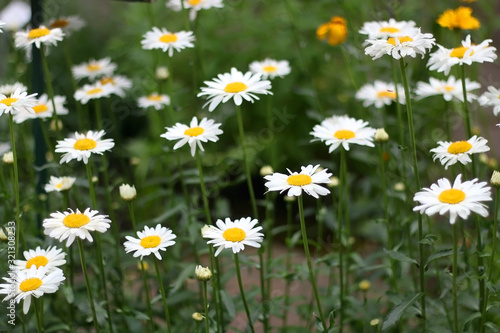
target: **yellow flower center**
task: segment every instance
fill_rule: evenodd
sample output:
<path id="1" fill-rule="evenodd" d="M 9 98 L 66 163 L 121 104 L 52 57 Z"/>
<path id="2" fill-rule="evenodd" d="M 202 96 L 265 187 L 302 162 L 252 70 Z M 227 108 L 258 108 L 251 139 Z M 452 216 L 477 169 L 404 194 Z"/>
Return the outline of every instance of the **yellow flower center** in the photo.
<path id="1" fill-rule="evenodd" d="M 456 141 L 458 142 L 453 142 L 448 148 L 448 152 L 452 154 L 458 154 L 463 153 L 469 151 L 472 147 L 472 146 L 469 142 L 465 141 Z"/>
<path id="2" fill-rule="evenodd" d="M 355 137 L 355 133 L 353 131 L 347 130 L 339 130 L 335 132 L 334 136 L 338 139 L 350 139 Z"/>
<path id="3" fill-rule="evenodd" d="M 87 70 L 92 71 L 97 71 L 101 69 L 101 66 L 99 64 L 95 64 L 96 63 L 92 64 L 88 64 L 87 66 Z"/>
<path id="4" fill-rule="evenodd" d="M 79 213 L 68 214 L 63 220 L 63 223 L 66 227 L 71 228 L 79 228 L 89 223 L 90 219 L 87 215 Z"/>
<path id="5" fill-rule="evenodd" d="M 445 86 L 444 89 L 448 92 L 453 91 L 455 88 L 452 86 Z"/>
<path id="6" fill-rule="evenodd" d="M 201 127 L 193 127 L 186 130 L 185 129 L 184 135 L 190 136 L 193 137 L 201 135 L 203 132 L 204 134 L 204 129 Z"/>
<path id="7" fill-rule="evenodd" d="M 241 82 L 235 82 L 228 84 L 224 89 L 225 92 L 232 93 L 237 93 L 243 91 L 247 89 L 247 85 Z"/>
<path id="8" fill-rule="evenodd" d="M 455 204 L 459 203 L 464 200 L 466 196 L 464 192 L 460 190 L 456 189 L 447 189 L 449 190 L 444 190 L 439 196 L 438 198 L 441 202 L 451 204 Z"/>
<path id="9" fill-rule="evenodd" d="M 31 39 L 39 38 L 47 35 L 50 34 L 50 30 L 48 28 L 42 27 L 43 28 L 38 28 L 30 30 L 30 31 L 28 34 L 28 38 Z"/>
<path id="10" fill-rule="evenodd" d="M 454 48 L 450 54 L 451 57 L 463 58 L 465 52 L 470 48 L 461 46 L 460 47 Z M 471 55 L 475 54 L 474 53 L 473 50 L 470 54 Z"/>
<path id="11" fill-rule="evenodd" d="M 108 77 L 106 78 L 104 78 L 100 79 L 100 83 L 104 85 L 107 84 L 113 84 L 116 82 L 112 79 L 114 78 Z"/>
<path id="12" fill-rule="evenodd" d="M 0 104 L 6 104 L 4 105 L 10 106 L 14 103 L 18 101 L 18 99 L 17 98 L 13 98 L 10 97 L 0 100 Z"/>
<path id="13" fill-rule="evenodd" d="M 302 186 L 310 184 L 312 182 L 312 178 L 308 175 L 299 174 L 297 175 L 292 175 L 287 178 L 287 182 L 289 185 L 296 186 Z"/>
<path id="14" fill-rule="evenodd" d="M 95 148 L 97 145 L 96 141 L 92 139 L 88 138 L 84 138 L 76 141 L 74 145 L 74 149 L 81 150 L 89 150 Z"/>
<path id="15" fill-rule="evenodd" d="M 230 228 L 224 231 L 223 236 L 227 241 L 234 242 L 239 242 L 244 240 L 246 236 L 246 235 L 245 231 L 239 228 L 235 227 L 236 228 Z"/>
<path id="16" fill-rule="evenodd" d="M 145 248 L 152 248 L 157 247 L 160 243 L 162 238 L 156 235 L 151 235 L 153 236 L 148 236 L 141 239 L 140 245 Z"/>
<path id="17" fill-rule="evenodd" d="M 262 69 L 266 72 L 275 72 L 277 70 L 276 66 L 266 66 Z"/>
<path id="18" fill-rule="evenodd" d="M 50 28 L 62 28 L 66 27 L 69 23 L 68 20 L 64 19 L 59 19 L 55 21 L 50 25 Z"/>
<path id="19" fill-rule="evenodd" d="M 413 41 L 413 39 L 407 36 L 403 36 L 405 37 L 397 37 L 400 43 L 401 44 L 405 42 L 409 42 Z M 388 43 L 394 46 L 396 46 L 396 43 L 395 38 L 392 37 L 388 39 L 387 42 Z"/>
<path id="20" fill-rule="evenodd" d="M 147 98 L 148 100 L 153 101 L 159 101 L 163 98 L 159 95 L 149 95 Z"/>
<path id="21" fill-rule="evenodd" d="M 201 1 L 202 0 L 188 0 L 187 3 L 192 6 L 194 6 L 198 5 Z"/>
<path id="22" fill-rule="evenodd" d="M 40 266 L 44 266 L 48 263 L 48 259 L 44 256 L 37 256 L 27 261 L 26 267 L 27 269 L 31 268 L 32 265 L 35 265 L 38 269 Z"/>
<path id="23" fill-rule="evenodd" d="M 396 99 L 396 93 L 392 91 L 381 91 L 383 92 L 379 92 L 377 95 L 378 98 L 385 98 Z"/>
<path id="24" fill-rule="evenodd" d="M 161 42 L 166 43 L 171 43 L 177 41 L 178 38 L 177 37 L 175 34 L 163 34 L 159 39 Z"/>
<path id="25" fill-rule="evenodd" d="M 63 185 L 62 183 L 59 183 L 55 185 L 58 189 L 61 189 Z"/>
<path id="26" fill-rule="evenodd" d="M 384 27 L 380 29 L 379 32 L 388 33 L 396 33 L 400 31 L 400 29 L 392 27 Z"/>
<path id="27" fill-rule="evenodd" d="M 93 88 L 95 89 L 88 90 L 86 93 L 86 94 L 91 95 L 97 94 L 101 92 L 102 92 L 102 88 Z"/>
<path id="28" fill-rule="evenodd" d="M 30 278 L 25 280 L 21 283 L 19 287 L 21 291 L 26 292 L 27 292 L 38 289 L 42 284 L 42 280 L 38 278 L 34 277 L 36 278 Z"/>
<path id="29" fill-rule="evenodd" d="M 34 110 L 36 114 L 46 112 L 48 110 L 48 106 L 44 104 L 39 104 L 41 105 L 37 105 L 33 107 L 33 111 Z"/>

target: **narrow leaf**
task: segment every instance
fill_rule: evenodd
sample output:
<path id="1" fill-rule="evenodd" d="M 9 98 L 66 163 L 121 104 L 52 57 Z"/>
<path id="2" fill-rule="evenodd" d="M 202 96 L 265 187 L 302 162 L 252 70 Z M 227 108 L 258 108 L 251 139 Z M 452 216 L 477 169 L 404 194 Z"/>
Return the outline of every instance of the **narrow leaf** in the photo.
<path id="1" fill-rule="evenodd" d="M 419 263 L 416 260 L 409 257 L 399 252 L 390 250 L 384 249 L 384 252 L 390 257 L 395 260 L 403 262 L 407 262 L 417 264 Z"/>
<path id="2" fill-rule="evenodd" d="M 406 310 L 421 297 L 422 297 L 423 293 L 417 293 L 411 295 L 407 298 L 405 299 L 399 304 L 389 312 L 384 321 L 382 326 L 382 330 L 384 330 L 388 328 L 397 322 Z"/>
<path id="3" fill-rule="evenodd" d="M 452 255 L 452 250 L 451 248 L 449 249 L 444 249 L 436 252 L 430 255 L 427 259 L 425 265 L 426 268 L 428 264 L 433 261 L 440 258 Z"/>

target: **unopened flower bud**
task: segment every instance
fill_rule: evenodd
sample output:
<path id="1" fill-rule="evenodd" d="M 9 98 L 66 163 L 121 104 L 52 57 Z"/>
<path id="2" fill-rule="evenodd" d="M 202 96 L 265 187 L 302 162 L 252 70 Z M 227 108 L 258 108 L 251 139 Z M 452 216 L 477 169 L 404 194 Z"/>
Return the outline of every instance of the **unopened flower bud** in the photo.
<path id="1" fill-rule="evenodd" d="M 494 170 L 490 181 L 491 185 L 496 187 L 500 187 L 500 172 Z"/>
<path id="2" fill-rule="evenodd" d="M 380 128 L 376 130 L 374 138 L 375 142 L 386 142 L 389 140 L 389 136 L 387 132 L 386 132 L 384 128 Z"/>
<path id="3" fill-rule="evenodd" d="M 7 236 L 4 232 L 2 228 L 0 228 L 0 241 L 6 241 L 8 240 Z"/>
<path id="4" fill-rule="evenodd" d="M 294 202 L 296 200 L 295 196 L 291 196 L 285 195 L 284 198 L 285 201 L 290 202 Z"/>
<path id="5" fill-rule="evenodd" d="M 192 315 L 192 319 L 194 319 L 196 321 L 202 321 L 204 319 L 202 314 L 201 314 L 198 312 L 194 312 Z"/>
<path id="6" fill-rule="evenodd" d="M 137 195 L 136 191 L 135 186 L 131 186 L 127 184 L 122 184 L 119 188 L 120 195 L 122 199 L 126 201 L 130 201 L 134 199 L 136 196 Z"/>
<path id="7" fill-rule="evenodd" d="M 201 265 L 197 265 L 195 269 L 195 273 L 196 277 L 199 281 L 207 281 L 211 279 L 212 277 L 212 273 L 208 267 L 202 267 Z"/>
<path id="8" fill-rule="evenodd" d="M 328 184 L 327 182 L 327 186 L 331 188 L 336 187 L 339 185 L 339 178 L 334 176 L 332 176 L 331 178 L 330 176 L 330 181 Z"/>
<path id="9" fill-rule="evenodd" d="M 156 78 L 159 80 L 164 80 L 168 79 L 169 75 L 170 75 L 167 67 L 164 66 L 160 66 L 156 68 Z"/>
<path id="10" fill-rule="evenodd" d="M 12 164 L 14 163 L 13 152 L 11 151 L 4 153 L 4 154 L 2 159 L 4 164 Z"/>
<path id="11" fill-rule="evenodd" d="M 50 131 L 55 132 L 62 129 L 63 124 L 61 120 L 57 120 L 57 127 L 56 129 L 56 124 L 55 120 L 51 120 L 49 127 Z"/>
<path id="12" fill-rule="evenodd" d="M 272 167 L 268 165 L 264 166 L 260 169 L 260 174 L 261 176 L 265 176 L 273 174 L 274 171 Z"/>
<path id="13" fill-rule="evenodd" d="M 397 191 L 401 192 L 405 190 L 405 186 L 404 183 L 400 182 L 399 182 L 394 185 L 394 190 Z"/>
<path id="14" fill-rule="evenodd" d="M 210 230 L 210 226 L 208 225 L 206 225 L 201 228 L 201 232 L 202 238 L 206 232 Z"/>
<path id="15" fill-rule="evenodd" d="M 137 266 L 139 270 L 145 269 L 143 270 L 146 271 L 147 271 L 149 267 L 148 263 L 144 261 L 139 261 Z"/>
<path id="16" fill-rule="evenodd" d="M 380 322 L 381 321 L 377 318 L 376 318 L 372 320 L 371 319 L 370 324 L 372 326 L 378 326 Z"/>

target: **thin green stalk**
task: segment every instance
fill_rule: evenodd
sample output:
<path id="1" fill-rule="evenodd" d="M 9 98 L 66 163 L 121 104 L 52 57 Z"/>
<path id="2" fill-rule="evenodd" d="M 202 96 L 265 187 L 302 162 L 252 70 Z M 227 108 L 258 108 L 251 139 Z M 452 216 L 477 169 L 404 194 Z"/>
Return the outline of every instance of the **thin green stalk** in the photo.
<path id="1" fill-rule="evenodd" d="M 44 330 L 41 317 L 42 319 L 43 307 L 42 309 L 38 304 L 39 300 L 42 300 L 40 299 L 34 298 L 33 301 L 36 318 L 37 326 L 37 331 L 40 333 L 44 332 Z"/>
<path id="2" fill-rule="evenodd" d="M 273 121 L 273 95 L 270 95 L 266 96 L 267 101 L 266 106 L 266 117 L 268 129 L 270 129 L 274 128 Z M 268 145 L 270 153 L 271 157 L 270 155 L 271 166 L 276 169 L 278 166 L 275 135 L 273 135 Z"/>
<path id="3" fill-rule="evenodd" d="M 80 256 L 81 263 L 87 289 L 88 296 L 91 308 L 92 315 L 95 331 L 98 333 L 100 332 L 99 324 L 98 323 L 97 318 L 94 301 L 90 282 L 87 271 L 87 267 L 86 263 L 82 240 L 78 237 L 76 237 L 78 245 Z"/>
<path id="4" fill-rule="evenodd" d="M 53 146 L 51 142 L 45 125 L 42 119 L 38 118 L 38 120 L 40 127 L 42 131 L 43 137 L 48 150 L 52 153 L 53 156 L 55 156 L 54 146 Z"/>
<path id="5" fill-rule="evenodd" d="M 461 77 L 463 94 L 464 112 L 464 119 L 466 126 L 466 130 L 467 136 L 468 138 L 472 137 L 472 129 L 470 115 L 468 104 L 466 85 L 465 66 L 463 63 L 460 67 L 461 69 Z"/>
<path id="6" fill-rule="evenodd" d="M 67 72 L 69 72 L 72 86 L 74 93 L 78 88 L 78 87 L 72 71 L 72 61 L 70 53 L 67 44 L 67 39 L 64 39 L 62 42 L 65 59 L 68 70 Z M 83 112 L 82 107 L 79 102 L 75 101 L 76 111 L 77 109 L 78 128 L 81 130 L 85 128 L 87 127 L 83 125 L 86 123 L 85 122 L 85 118 Z"/>
<path id="7" fill-rule="evenodd" d="M 102 120 L 101 105 L 100 98 L 98 98 L 94 100 L 95 111 L 97 126 L 98 130 L 102 130 Z"/>
<path id="8" fill-rule="evenodd" d="M 343 192 L 342 197 L 343 198 L 342 205 L 344 209 L 344 234 L 346 242 L 345 270 L 344 285 L 344 295 L 349 293 L 349 283 L 350 285 L 349 274 L 350 261 L 351 257 L 350 255 L 351 247 L 350 241 L 351 233 L 351 225 L 349 215 L 348 175 L 347 170 L 347 161 L 345 149 L 341 148 L 341 178 L 344 185 L 340 188 Z"/>
<path id="9" fill-rule="evenodd" d="M 166 295 L 163 284 L 163 282 L 158 264 L 158 260 L 155 256 L 154 260 L 155 268 L 158 278 L 159 285 L 161 293 L 164 309 L 165 314 L 165 318 L 167 325 L 167 332 L 172 332 L 169 312 L 167 304 L 167 300 Z"/>
<path id="10" fill-rule="evenodd" d="M 248 305 L 246 300 L 244 288 L 242 282 L 240 267 L 239 262 L 239 258 L 237 253 L 234 253 L 234 258 L 237 277 L 240 293 L 245 310 L 248 319 L 248 323 L 251 331 L 253 333 L 255 332 L 251 316 Z"/>
<path id="11" fill-rule="evenodd" d="M 267 332 L 269 324 L 269 301 L 267 291 L 267 286 L 265 282 L 266 279 L 267 261 L 265 265 L 262 251 L 259 250 L 258 254 L 259 258 L 259 268 L 260 287 L 262 303 L 262 320 L 264 328 L 264 332 Z"/>
<path id="12" fill-rule="evenodd" d="M 339 272 L 339 328 L 339 332 L 342 333 L 343 329 L 344 313 L 344 251 L 343 239 L 344 237 L 343 202 L 343 195 L 344 193 L 343 188 L 345 183 L 343 170 L 343 148 L 341 148 L 341 158 L 339 171 L 339 184 L 338 188 L 339 194 L 338 198 L 337 217 L 338 228 L 337 233 L 338 238 Z M 330 295 L 330 290 L 327 294 Z M 332 194 L 333 197 L 333 191 Z"/>
<path id="13" fill-rule="evenodd" d="M 265 269 L 265 276 L 263 271 L 261 274 L 261 287 L 264 288 L 262 297 L 263 303 L 263 316 L 264 332 L 267 332 L 269 329 L 269 304 L 271 288 L 271 278 L 269 278 L 272 270 L 271 262 L 272 258 L 272 252 L 273 236 L 272 232 L 274 221 L 274 207 L 273 203 L 275 199 L 274 193 L 270 193 L 265 197 L 266 211 L 266 246 L 259 249 L 259 253 L 261 256 L 264 251 L 266 252 Z M 261 271 L 262 271 L 264 267 L 261 267 Z"/>
<path id="14" fill-rule="evenodd" d="M 306 227 L 304 219 L 303 204 L 303 200 L 302 196 L 298 196 L 298 205 L 302 237 L 309 273 L 311 282 L 313 289 L 314 295 L 316 302 L 317 308 L 324 330 L 327 331 L 329 326 L 327 326 L 318 292 L 315 274 L 313 269 L 311 260 L 310 255 L 307 235 L 306 231 Z"/>
<path id="15" fill-rule="evenodd" d="M 209 328 L 209 321 L 208 302 L 207 281 L 203 281 L 202 283 L 203 287 L 203 298 L 204 302 L 205 320 L 205 325 L 206 333 L 210 333 Z"/>
<path id="16" fill-rule="evenodd" d="M 286 266 L 285 272 L 288 274 L 291 273 L 291 264 L 292 246 L 291 242 L 292 232 L 292 201 L 286 201 L 287 215 L 287 220 L 286 237 L 287 247 L 286 262 L 285 266 Z M 290 288 L 290 282 L 291 282 L 289 278 L 287 278 L 286 281 L 284 296 L 283 322 L 282 327 L 287 327 L 288 309 L 290 302 L 289 298 Z"/>
<path id="17" fill-rule="evenodd" d="M 60 138 L 60 127 L 59 129 L 57 110 L 54 98 L 54 91 L 53 89 L 51 75 L 49 70 L 48 63 L 46 58 L 45 51 L 43 47 L 41 47 L 40 50 L 41 57 L 44 70 L 47 92 L 53 108 L 53 111 L 52 118 L 55 124 L 56 134 L 56 138 Z"/>
<path id="18" fill-rule="evenodd" d="M 409 133 L 411 150 L 413 161 L 413 173 L 417 189 L 421 189 L 420 182 L 417 154 L 415 134 L 413 117 L 410 92 L 406 72 L 404 58 L 400 58 L 399 62 L 405 94 Z M 420 261 L 419 269 L 420 291 L 422 292 L 422 296 L 420 299 L 421 309 L 421 313 L 423 324 L 423 330 L 426 330 L 426 311 L 425 302 L 426 298 L 425 289 L 425 265 L 423 265 L 424 261 L 424 245 L 420 242 L 423 238 L 422 216 L 418 213 L 418 231 L 419 253 L 419 263 Z"/>
<path id="19" fill-rule="evenodd" d="M 347 55 L 343 45 L 339 45 L 344 62 L 347 69 L 348 75 L 350 79 L 352 85 L 355 91 L 359 90 L 358 89 L 358 86 L 355 78 L 352 71 L 351 66 L 351 62 L 348 56 Z"/>
<path id="20" fill-rule="evenodd" d="M 197 164 L 200 180 L 200 186 L 202 194 L 203 201 L 206 220 L 208 225 L 213 225 L 212 221 L 210 211 L 207 194 L 205 185 L 204 178 L 202 163 L 200 155 L 198 151 L 196 151 L 196 158 Z"/>
<path id="21" fill-rule="evenodd" d="M 174 102 L 173 93 L 173 68 L 172 61 L 171 57 L 167 57 L 168 63 L 167 61 L 169 74 L 168 79 L 168 92 L 170 100 L 168 107 L 169 112 L 170 116 L 170 121 L 173 125 L 174 121 L 174 115 L 173 100 Z M 168 122 L 167 122 L 163 125 L 167 125 Z"/>
<path id="22" fill-rule="evenodd" d="M 14 125 L 12 111 L 9 114 L 9 126 L 11 142 L 11 146 L 13 155 L 13 164 L 14 176 L 13 183 L 15 202 L 15 213 L 16 231 L 15 254 L 15 258 L 18 258 L 19 248 L 19 241 L 20 237 L 24 239 L 24 233 L 22 237 L 20 236 L 24 229 L 21 225 L 20 214 L 20 205 L 19 182 L 17 155 L 15 142 L 14 129 Z"/>
<path id="23" fill-rule="evenodd" d="M 253 216 L 253 218 L 258 219 L 258 212 L 254 192 L 251 176 L 249 163 L 246 148 L 245 136 L 244 132 L 242 116 L 241 111 L 241 107 L 236 105 L 236 109 L 238 125 L 242 150 L 244 164 L 247 183 L 251 201 Z"/>
<path id="24" fill-rule="evenodd" d="M 457 291 L 457 286 L 458 264 L 458 227 L 456 222 L 453 226 L 453 267 L 452 286 L 453 308 L 453 322 L 454 332 L 457 333 L 459 332 L 458 323 L 458 314 Z"/>

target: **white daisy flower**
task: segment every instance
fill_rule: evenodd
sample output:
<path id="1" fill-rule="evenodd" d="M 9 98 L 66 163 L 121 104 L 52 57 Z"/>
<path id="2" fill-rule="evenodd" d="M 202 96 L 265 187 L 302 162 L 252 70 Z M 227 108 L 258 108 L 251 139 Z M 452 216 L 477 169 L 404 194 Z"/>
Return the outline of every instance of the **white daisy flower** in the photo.
<path id="1" fill-rule="evenodd" d="M 125 97 L 125 90 L 131 89 L 132 85 L 132 81 L 126 77 L 125 76 L 117 75 L 111 75 L 113 76 L 108 76 L 102 77 L 99 81 L 100 84 L 104 85 L 108 85 L 113 88 L 113 89 L 112 93 L 116 95 L 121 97 Z"/>
<path id="2" fill-rule="evenodd" d="M 23 32 L 22 31 L 16 32 L 15 37 L 15 44 L 16 48 L 27 48 L 34 44 L 39 49 L 41 44 L 45 45 L 50 44 L 56 46 L 58 41 L 62 41 L 65 35 L 61 29 L 59 28 L 50 29 L 42 25 L 40 27 Z"/>
<path id="3" fill-rule="evenodd" d="M 76 100 L 83 104 L 87 104 L 89 100 L 93 99 L 97 99 L 105 97 L 108 97 L 115 92 L 115 88 L 109 84 L 101 84 L 99 81 L 92 84 L 86 84 L 75 92 L 74 95 L 75 100 Z"/>
<path id="4" fill-rule="evenodd" d="M 478 99 L 479 104 L 483 106 L 493 106 L 493 112 L 496 117 L 500 111 L 500 89 L 498 89 L 492 86 L 489 86 L 487 91 L 482 94 Z"/>
<path id="5" fill-rule="evenodd" d="M 102 130 L 98 132 L 90 131 L 86 133 L 81 133 L 75 132 L 73 136 L 57 142 L 55 149 L 55 152 L 64 154 L 61 158 L 60 163 L 66 163 L 74 159 L 78 161 L 84 160 L 82 161 L 87 165 L 89 157 L 94 153 L 101 155 L 106 151 L 110 150 L 115 146 L 113 139 L 101 139 L 106 133 Z"/>
<path id="6" fill-rule="evenodd" d="M 490 39 L 485 40 L 477 45 L 471 43 L 471 39 L 470 35 L 467 35 L 466 39 L 461 42 L 461 46 L 451 49 L 446 48 L 438 44 L 439 50 L 431 54 L 427 65 L 430 70 L 436 70 L 439 72 L 444 72 L 445 76 L 449 74 L 451 67 L 464 64 L 470 65 L 474 62 L 480 63 L 487 62 L 493 62 L 497 57 L 495 47 L 488 45 L 493 41 Z"/>
<path id="7" fill-rule="evenodd" d="M 73 32 L 81 30 L 86 24 L 79 16 L 71 15 L 73 16 L 68 16 L 56 18 L 49 21 L 48 26 L 51 29 L 55 28 L 59 28 L 63 30 L 64 33 L 68 36 Z"/>
<path id="8" fill-rule="evenodd" d="M 46 193 L 55 191 L 58 192 L 69 190 L 73 185 L 76 179 L 75 177 L 59 177 L 51 176 L 48 183 L 46 184 L 44 188 Z"/>
<path id="9" fill-rule="evenodd" d="M 458 81 L 454 76 L 450 76 L 447 80 L 441 80 L 434 78 L 429 78 L 429 83 L 423 82 L 417 82 L 417 87 L 414 93 L 418 99 L 426 98 L 426 97 L 438 95 L 442 95 L 445 101 L 450 101 L 455 98 L 463 102 L 463 96 L 462 81 L 459 79 Z M 473 81 L 471 81 L 466 77 L 466 85 L 467 95 L 468 99 L 475 99 L 478 97 L 474 94 L 470 92 L 480 88 L 480 83 Z"/>
<path id="10" fill-rule="evenodd" d="M 34 265 L 28 270 L 21 270 L 17 271 L 14 277 L 7 278 L 3 278 L 8 284 L 0 284 L 0 294 L 8 294 L 3 300 L 4 301 L 14 298 L 17 304 L 23 299 L 23 313 L 27 314 L 30 307 L 32 296 L 38 298 L 46 293 L 54 293 L 58 290 L 59 286 L 65 279 L 62 270 L 58 269 L 48 272 L 48 267 L 42 267 L 38 268 Z M 13 293 L 12 286 L 16 286 Z"/>
<path id="11" fill-rule="evenodd" d="M 99 77 L 108 76 L 108 77 L 113 75 L 113 73 L 117 66 L 111 62 L 111 58 L 107 57 L 99 60 L 92 59 L 88 62 L 80 63 L 82 64 L 72 66 L 72 71 L 73 75 L 77 80 L 87 78 L 92 81 Z"/>
<path id="12" fill-rule="evenodd" d="M 249 66 L 250 72 L 257 74 L 261 74 L 262 79 L 273 79 L 277 77 L 283 77 L 289 74 L 291 71 L 288 60 L 282 60 L 280 61 L 272 59 L 267 58 L 262 61 L 256 61 L 252 62 Z"/>
<path id="13" fill-rule="evenodd" d="M 417 54 L 420 54 L 423 58 L 426 53 L 427 49 L 431 49 L 435 43 L 435 39 L 432 34 L 428 33 L 421 34 L 420 29 L 416 29 L 415 31 L 408 34 L 409 35 L 395 37 L 391 37 L 387 39 L 367 39 L 365 43 L 370 44 L 365 50 L 365 54 L 371 56 L 373 60 L 377 59 L 386 54 L 391 56 L 395 59 L 399 59 L 408 56 L 415 58 Z"/>
<path id="14" fill-rule="evenodd" d="M 31 6 L 25 2 L 19 0 L 9 1 L 0 13 L 0 20 L 5 23 L 5 29 L 11 31 L 17 31 L 21 29 L 30 21 L 31 17 Z"/>
<path id="15" fill-rule="evenodd" d="M 11 95 L 7 96 L 3 94 L 0 94 L 0 116 L 4 113 L 8 113 L 15 114 L 21 112 L 35 113 L 34 112 L 33 108 L 36 104 L 36 93 L 28 95 L 28 93 L 20 88 L 17 88 Z"/>
<path id="16" fill-rule="evenodd" d="M 143 35 L 143 39 L 141 42 L 143 49 L 147 50 L 156 49 L 160 49 L 164 52 L 168 51 L 168 55 L 172 57 L 175 50 L 179 52 L 185 48 L 193 48 L 194 44 L 192 43 L 195 39 L 192 32 L 188 31 L 170 32 L 164 28 L 160 29 L 156 27 L 153 27 L 152 31 L 148 31 L 147 33 Z"/>
<path id="17" fill-rule="evenodd" d="M 458 216 L 466 220 L 472 211 L 484 217 L 488 216 L 487 205 L 480 203 L 484 201 L 491 201 L 491 188 L 487 186 L 486 182 L 477 183 L 477 178 L 470 181 L 461 182 L 462 175 L 460 173 L 456 178 L 452 186 L 448 179 L 444 178 L 439 179 L 436 184 L 432 184 L 430 188 L 424 188 L 423 191 L 416 193 L 413 199 L 421 204 L 412 210 L 431 216 L 439 212 L 440 216 L 446 213 L 450 213 L 450 223 L 454 224 Z"/>
<path id="18" fill-rule="evenodd" d="M 177 237 L 170 229 L 157 224 L 155 228 L 150 228 L 146 226 L 143 231 L 138 231 L 137 234 L 138 238 L 134 238 L 126 235 L 127 240 L 124 244 L 126 253 L 132 252 L 134 251 L 133 257 L 140 257 L 141 261 L 144 256 L 148 256 L 153 253 L 159 260 L 163 260 L 159 251 L 166 251 L 166 249 L 176 243 L 173 239 Z"/>
<path id="19" fill-rule="evenodd" d="M 203 235 L 204 238 L 209 238 L 210 240 L 206 244 L 213 244 L 217 249 L 214 256 L 218 256 L 223 249 L 231 249 L 234 254 L 238 253 L 244 249 L 245 245 L 257 248 L 260 248 L 260 244 L 263 240 L 263 234 L 259 232 L 262 228 L 261 226 L 255 227 L 259 220 L 248 217 L 232 221 L 227 217 L 224 222 L 219 219 L 216 222 L 217 227 L 210 225 Z"/>
<path id="20" fill-rule="evenodd" d="M 197 145 L 201 151 L 204 151 L 202 144 L 202 142 L 217 142 L 219 138 L 217 137 L 224 132 L 220 129 L 221 123 L 215 123 L 214 120 L 204 118 L 198 123 L 198 118 L 193 117 L 189 125 L 189 126 L 180 123 L 176 123 L 173 127 L 167 128 L 167 132 L 161 135 L 160 136 L 168 140 L 180 140 L 174 145 L 173 149 L 175 150 L 183 146 L 188 143 L 191 148 L 191 155 L 195 156 L 196 149 Z"/>
<path id="21" fill-rule="evenodd" d="M 330 178 L 332 174 L 327 172 L 327 168 L 318 172 L 319 165 L 314 166 L 312 165 L 305 166 L 307 167 L 301 166 L 301 173 L 293 172 L 287 169 L 290 175 L 279 173 L 274 173 L 263 178 L 268 181 L 265 184 L 269 191 L 278 191 L 282 192 L 288 189 L 287 196 L 299 196 L 302 194 L 302 190 L 315 198 L 319 198 L 319 195 L 324 196 L 330 193 L 330 191 L 322 186 L 317 184 L 327 184 L 331 182 Z"/>
<path id="22" fill-rule="evenodd" d="M 366 107 L 373 105 L 377 108 L 381 108 L 392 103 L 396 100 L 396 91 L 394 83 L 390 82 L 385 82 L 377 80 L 372 84 L 366 84 L 361 87 L 356 94 L 355 98 L 363 102 L 363 106 Z M 405 98 L 404 89 L 402 85 L 398 84 L 398 102 L 401 104 L 405 104 Z"/>
<path id="23" fill-rule="evenodd" d="M 467 141 L 458 141 L 454 142 L 442 141 L 437 142 L 439 146 L 430 150 L 430 152 L 434 153 L 433 160 L 439 159 L 442 165 L 447 169 L 449 166 L 459 162 L 464 165 L 472 162 L 470 156 L 471 154 L 487 152 L 491 149 L 487 146 L 488 140 L 475 135 Z"/>
<path id="24" fill-rule="evenodd" d="M 22 92 L 27 92 L 28 88 L 23 84 L 19 82 L 15 82 L 14 84 L 5 84 L 0 86 L 0 94 L 2 94 L 6 96 L 8 96 L 12 95 L 15 91 L 19 89 Z"/>
<path id="25" fill-rule="evenodd" d="M 418 30 L 415 26 L 415 21 L 397 21 L 392 18 L 387 21 L 379 21 L 365 22 L 362 27 L 359 31 L 360 34 L 368 35 L 368 39 L 387 39 L 391 37 L 405 36 L 412 35 Z"/>
<path id="26" fill-rule="evenodd" d="M 28 119 L 36 119 L 34 118 L 46 119 L 52 117 L 54 111 L 52 103 L 48 97 L 47 94 L 43 94 L 37 101 L 36 105 L 32 109 L 35 113 L 25 111 L 14 114 L 14 121 L 17 123 L 21 123 Z M 59 115 L 67 115 L 69 112 L 67 108 L 65 108 L 66 98 L 65 96 L 54 96 L 54 102 L 56 106 L 56 113 Z"/>
<path id="27" fill-rule="evenodd" d="M 254 99 L 259 99 L 256 94 L 273 94 L 270 92 L 271 86 L 271 82 L 267 80 L 261 80 L 261 75 L 248 72 L 244 74 L 235 68 L 231 68 L 231 72 L 229 73 L 220 74 L 211 81 L 207 81 L 203 82 L 209 87 L 202 87 L 200 93 L 196 96 L 208 96 L 208 101 L 203 107 L 209 104 L 209 111 L 213 111 L 221 102 L 225 103 L 233 97 L 235 105 L 241 105 L 243 100 L 244 99 L 253 103 Z"/>
<path id="28" fill-rule="evenodd" d="M 223 8 L 222 0 L 184 0 L 184 8 L 189 10 L 189 17 L 192 22 L 196 19 L 197 12 L 201 10 L 206 10 L 212 8 Z M 169 0 L 166 4 L 167 8 L 169 8 L 175 11 L 181 11 L 182 7 L 181 0 Z"/>
<path id="29" fill-rule="evenodd" d="M 83 213 L 76 209 L 76 211 L 69 209 L 65 212 L 59 212 L 51 213 L 49 218 L 44 219 L 43 224 L 45 234 L 62 242 L 67 238 L 66 245 L 69 247 L 74 242 L 75 238 L 86 239 L 91 242 L 94 241 L 89 231 L 95 231 L 103 233 L 110 227 L 111 220 L 109 220 L 107 215 L 98 215 L 99 211 L 88 208 Z"/>
<path id="30" fill-rule="evenodd" d="M 148 109 L 146 108 L 152 107 L 156 110 L 160 110 L 169 105 L 170 105 L 170 100 L 169 96 L 163 94 L 153 93 L 147 96 L 143 96 L 138 99 L 138 106 L 141 108 Z"/>
<path id="31" fill-rule="evenodd" d="M 25 251 L 23 253 L 25 260 L 16 260 L 15 263 L 18 269 L 25 270 L 29 270 L 32 266 L 36 266 L 37 268 L 44 267 L 48 267 L 48 273 L 60 268 L 57 267 L 67 264 L 65 258 L 66 254 L 61 249 L 54 246 L 50 247 L 46 249 L 42 249 L 38 246 L 35 250 L 31 250 Z"/>
<path id="32" fill-rule="evenodd" d="M 328 146 L 329 144 L 329 154 L 341 145 L 348 151 L 350 143 L 374 147 L 373 141 L 376 130 L 370 127 L 367 127 L 368 123 L 362 120 L 358 120 L 347 116 L 333 116 L 326 119 L 319 125 L 315 125 L 312 132 L 309 133 L 315 137 L 312 141 L 319 140 L 323 141 Z"/>

